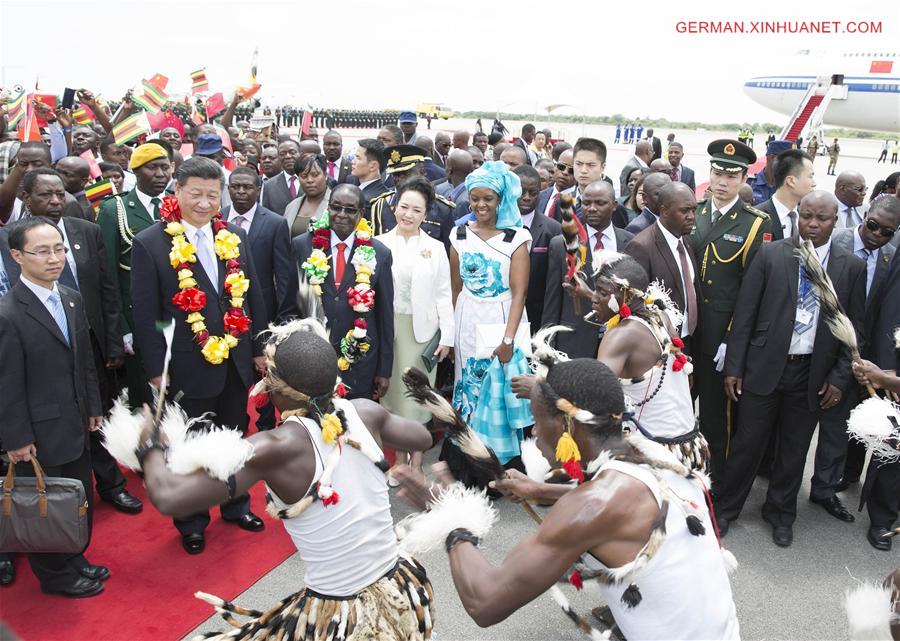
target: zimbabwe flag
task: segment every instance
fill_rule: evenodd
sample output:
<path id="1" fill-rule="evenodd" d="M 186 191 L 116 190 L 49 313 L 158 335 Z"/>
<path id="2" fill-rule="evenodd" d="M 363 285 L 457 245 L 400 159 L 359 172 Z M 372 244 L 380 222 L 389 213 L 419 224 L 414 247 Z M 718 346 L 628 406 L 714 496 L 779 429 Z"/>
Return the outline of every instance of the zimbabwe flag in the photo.
<path id="1" fill-rule="evenodd" d="M 10 131 L 14 131 L 19 122 L 25 117 L 25 94 L 24 89 L 19 94 L 19 95 L 6 103 L 7 115 L 7 129 Z"/>
<path id="2" fill-rule="evenodd" d="M 142 111 L 129 117 L 115 125 L 112 131 L 116 144 L 123 144 L 143 134 L 149 133 L 151 129 L 146 113 Z"/>
<path id="3" fill-rule="evenodd" d="M 191 73 L 192 85 L 192 94 L 208 91 L 209 89 L 209 83 L 205 74 L 205 68 L 201 68 Z"/>
<path id="4" fill-rule="evenodd" d="M 147 111 L 154 114 L 159 112 L 169 97 L 165 92 L 159 89 L 147 80 L 143 80 L 143 86 L 144 92 L 142 96 L 133 97 L 134 101 Z"/>
<path id="5" fill-rule="evenodd" d="M 86 186 L 84 194 L 96 211 L 102 200 L 108 196 L 115 194 L 115 189 L 113 184 L 110 179 L 105 179 Z"/>
<path id="6" fill-rule="evenodd" d="M 72 112 L 72 116 L 76 123 L 82 125 L 87 124 L 94 120 L 95 116 L 92 110 L 88 107 L 82 104 Z"/>

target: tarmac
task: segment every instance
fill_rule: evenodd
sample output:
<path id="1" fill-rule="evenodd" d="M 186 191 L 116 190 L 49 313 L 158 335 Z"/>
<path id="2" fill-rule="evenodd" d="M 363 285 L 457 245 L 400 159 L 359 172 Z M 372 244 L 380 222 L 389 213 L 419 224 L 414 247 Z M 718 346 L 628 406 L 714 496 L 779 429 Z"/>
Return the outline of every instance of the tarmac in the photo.
<path id="1" fill-rule="evenodd" d="M 843 604 L 844 592 L 862 581 L 879 581 L 900 564 L 900 544 L 888 552 L 877 551 L 866 542 L 867 512 L 856 513 L 860 486 L 853 486 L 840 496 L 857 517 L 855 524 L 841 522 L 807 500 L 814 452 L 811 447 L 799 500 L 794 544 L 789 548 L 779 548 L 771 541 L 771 529 L 760 516 L 767 481 L 758 478 L 740 519 L 733 523 L 724 542 L 741 564 L 730 579 L 743 639 L 758 641 L 778 639 L 848 640 L 848 629 Z M 485 629 L 479 628 L 465 612 L 454 589 L 445 552 L 441 550 L 420 558 L 434 586 L 436 605 L 435 640 L 441 641 L 573 641 L 585 638 L 547 595 L 540 596 L 499 624 Z M 265 609 L 303 586 L 304 567 L 298 553 L 293 555 L 233 601 L 247 608 Z M 513 546 L 534 531 L 535 524 L 518 505 L 502 499 L 495 504 L 500 514 L 498 523 L 480 547 L 491 563 L 498 565 Z M 595 592 L 587 586 L 582 592 L 563 587 L 575 610 L 591 619 L 590 609 L 601 603 Z M 186 636 L 185 641 L 198 634 L 230 628 L 217 614 Z M 392 496 L 392 510 L 396 521 L 410 513 L 406 504 Z M 430 451 L 425 462 L 436 459 L 436 448 Z"/>

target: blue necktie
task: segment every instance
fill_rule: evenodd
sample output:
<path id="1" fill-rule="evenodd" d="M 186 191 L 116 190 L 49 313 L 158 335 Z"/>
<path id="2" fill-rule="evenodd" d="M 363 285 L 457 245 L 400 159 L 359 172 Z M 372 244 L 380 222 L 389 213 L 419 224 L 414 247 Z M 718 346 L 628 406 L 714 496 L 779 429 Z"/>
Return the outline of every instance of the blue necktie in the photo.
<path id="1" fill-rule="evenodd" d="M 59 293 L 57 291 L 53 291 L 48 298 L 51 314 L 62 333 L 67 344 L 70 344 L 68 325 L 65 313 Z"/>
<path id="2" fill-rule="evenodd" d="M 216 292 L 218 292 L 218 270 L 215 259 L 209 246 L 208 240 L 206 236 L 201 230 L 197 230 L 194 240 L 194 243 L 197 255 L 213 286 Z"/>
<path id="3" fill-rule="evenodd" d="M 817 301 L 805 269 L 801 265 L 800 278 L 800 284 L 798 304 L 798 309 L 807 311 L 809 314 L 807 323 L 801 323 L 795 318 L 793 330 L 797 335 L 802 335 L 812 327 L 814 316 L 814 311 L 817 305 Z"/>

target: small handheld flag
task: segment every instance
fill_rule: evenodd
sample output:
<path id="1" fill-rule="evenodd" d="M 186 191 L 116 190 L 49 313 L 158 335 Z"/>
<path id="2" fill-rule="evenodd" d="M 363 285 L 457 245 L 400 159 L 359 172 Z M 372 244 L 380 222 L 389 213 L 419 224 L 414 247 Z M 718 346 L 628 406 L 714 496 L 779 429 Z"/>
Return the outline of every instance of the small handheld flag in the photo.
<path id="1" fill-rule="evenodd" d="M 142 135 L 150 132 L 150 126 L 146 112 L 142 111 L 129 117 L 114 126 L 112 131 L 116 144 L 121 145 Z"/>
<path id="2" fill-rule="evenodd" d="M 191 73 L 192 85 L 192 94 L 204 92 L 209 90 L 209 83 L 205 73 L 205 68 L 201 68 Z"/>

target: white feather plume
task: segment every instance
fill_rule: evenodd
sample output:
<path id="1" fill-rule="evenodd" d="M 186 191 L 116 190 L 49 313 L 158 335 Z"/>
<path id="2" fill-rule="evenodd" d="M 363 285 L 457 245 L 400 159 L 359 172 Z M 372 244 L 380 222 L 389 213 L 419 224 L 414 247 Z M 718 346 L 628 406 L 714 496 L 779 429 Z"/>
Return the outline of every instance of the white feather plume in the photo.
<path id="1" fill-rule="evenodd" d="M 852 410 L 847 425 L 847 430 L 850 437 L 864 444 L 872 450 L 874 456 L 889 462 L 900 459 L 900 452 L 885 441 L 890 438 L 900 438 L 894 426 L 900 423 L 900 412 L 895 404 L 879 397 L 869 397 Z M 897 422 L 892 424 L 891 417 Z"/>
<path id="2" fill-rule="evenodd" d="M 896 350 L 900 351 L 900 326 L 898 326 L 894 331 L 893 338 L 894 336 L 894 345 Z"/>
<path id="3" fill-rule="evenodd" d="M 606 264 L 612 265 L 623 259 L 626 255 L 610 250 L 604 249 L 599 252 L 595 253 L 592 258 L 594 269 L 594 275 L 596 276 Z M 628 285 L 627 280 L 623 284 Z"/>
<path id="4" fill-rule="evenodd" d="M 415 557 L 439 548 L 444 545 L 447 536 L 453 529 L 464 528 L 481 540 L 488 534 L 499 516 L 484 490 L 469 489 L 460 483 L 454 483 L 443 490 L 432 502 L 428 511 L 410 515 L 397 524 L 396 529 L 402 552 Z"/>
<path id="5" fill-rule="evenodd" d="M 543 483 L 552 466 L 539 449 L 536 439 L 532 437 L 524 440 L 521 446 L 521 455 L 522 461 L 525 467 L 527 476 L 532 480 L 539 483 Z"/>
<path id="6" fill-rule="evenodd" d="M 313 333 L 322 338 L 328 340 L 328 334 L 324 325 L 318 320 L 314 318 L 304 318 L 302 319 L 295 319 L 283 324 L 270 324 L 268 328 L 264 333 L 268 335 L 267 338 L 273 340 L 276 346 L 293 334 L 300 331 L 304 331 Z"/>
<path id="7" fill-rule="evenodd" d="M 660 280 L 655 280 L 649 284 L 646 292 L 647 296 L 663 303 L 663 305 L 657 307 L 662 310 L 667 314 L 672 324 L 673 328 L 680 328 L 684 320 L 684 315 L 672 301 L 670 290 L 669 291 Z"/>
<path id="8" fill-rule="evenodd" d="M 570 359 L 567 354 L 555 349 L 551 343 L 557 333 L 574 331 L 571 328 L 560 325 L 543 327 L 537 331 L 532 339 L 532 351 L 531 360 L 537 375 L 542 377 L 546 376 L 548 368 L 546 363 L 566 362 Z"/>
<path id="9" fill-rule="evenodd" d="M 723 560 L 727 574 L 732 574 L 737 568 L 739 564 L 734 554 L 725 548 L 721 548 L 721 552 Z"/>
<path id="10" fill-rule="evenodd" d="M 121 465 L 136 471 L 142 469 L 134 451 L 138 448 L 143 424 L 143 418 L 140 412 L 132 413 L 127 404 L 127 392 L 123 392 L 116 400 L 111 411 L 102 424 L 101 431 L 104 446 L 109 452 Z"/>
<path id="11" fill-rule="evenodd" d="M 189 474 L 201 469 L 205 470 L 211 477 L 224 481 L 243 467 L 253 454 L 253 445 L 243 437 L 240 431 L 224 428 L 215 428 L 210 430 L 191 434 L 181 443 L 171 445 L 167 457 L 168 468 L 175 474 Z"/>
<path id="12" fill-rule="evenodd" d="M 890 588 L 865 583 L 855 588 L 849 589 L 845 594 L 844 606 L 847 613 L 850 631 L 850 637 L 852 641 L 882 641 L 891 639 L 891 623 L 897 621 L 898 615 L 893 613 Z"/>

